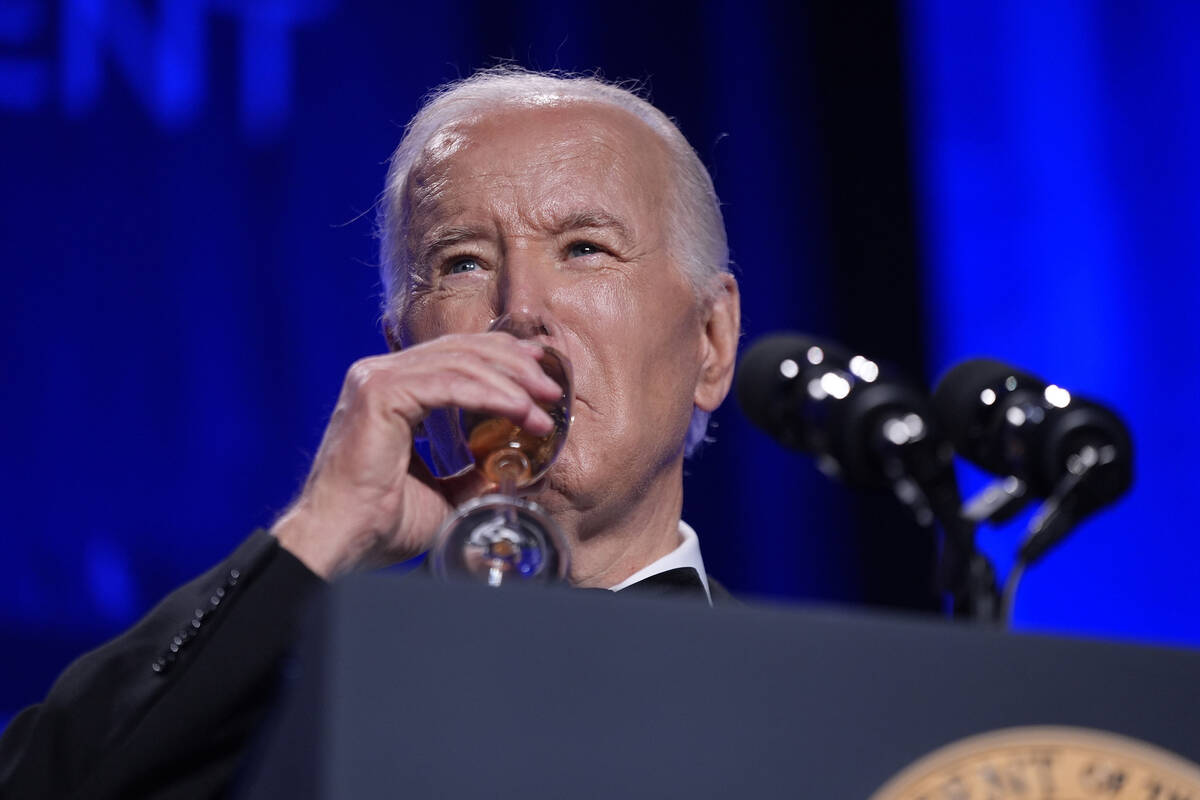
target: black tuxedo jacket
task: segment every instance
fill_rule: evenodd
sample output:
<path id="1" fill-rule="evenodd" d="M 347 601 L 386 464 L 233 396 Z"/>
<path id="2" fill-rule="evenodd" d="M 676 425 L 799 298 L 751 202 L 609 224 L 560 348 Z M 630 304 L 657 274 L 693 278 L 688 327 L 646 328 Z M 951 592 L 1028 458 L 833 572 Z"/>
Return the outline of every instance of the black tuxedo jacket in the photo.
<path id="1" fill-rule="evenodd" d="M 218 566 L 172 593 L 128 632 L 78 659 L 63 672 L 43 702 L 18 714 L 0 739 L 0 798 L 211 798 L 228 796 L 242 753 L 271 706 L 279 684 L 279 672 L 307 603 L 326 584 L 264 531 L 258 531 Z M 694 570 L 674 570 L 625 590 L 702 597 L 702 587 Z M 727 591 L 710 580 L 714 605 L 731 601 Z"/>

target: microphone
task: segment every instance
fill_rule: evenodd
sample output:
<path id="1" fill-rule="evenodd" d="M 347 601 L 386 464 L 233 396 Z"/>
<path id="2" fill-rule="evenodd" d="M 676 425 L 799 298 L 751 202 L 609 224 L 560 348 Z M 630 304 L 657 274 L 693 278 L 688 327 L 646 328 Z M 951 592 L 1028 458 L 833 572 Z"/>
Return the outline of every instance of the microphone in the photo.
<path id="1" fill-rule="evenodd" d="M 750 421 L 784 446 L 815 455 L 821 471 L 852 484 L 871 487 L 890 486 L 924 526 L 937 517 L 952 535 L 973 548 L 973 531 L 961 525 L 960 500 L 952 464 L 953 450 L 939 433 L 928 398 L 906 380 L 837 344 L 795 332 L 762 337 L 745 352 L 734 379 L 737 401 Z"/>
<path id="2" fill-rule="evenodd" d="M 994 571 L 989 561 L 975 546 L 975 521 L 964 516 L 953 464 L 954 452 L 942 430 L 927 394 L 899 375 L 835 343 L 796 333 L 770 335 L 754 343 L 742 357 L 735 379 L 736 399 L 749 420 L 783 445 L 815 455 L 821 471 L 850 483 L 869 487 L 888 486 L 923 526 L 938 521 L 946 535 L 940 558 L 938 584 L 952 596 L 954 612 L 990 622 L 996 618 L 999 608 Z"/>
<path id="3" fill-rule="evenodd" d="M 1084 518 L 1116 500 L 1130 488 L 1133 478 L 1133 444 L 1128 428 L 1115 412 L 1096 402 L 1070 394 L 1067 390 L 999 361 L 981 358 L 965 361 L 951 368 L 940 380 L 933 394 L 933 404 L 955 448 L 962 456 L 988 471 L 1024 481 L 1031 495 L 1048 498 L 1034 519 L 1017 559 L 1028 566 L 1042 557 Z"/>

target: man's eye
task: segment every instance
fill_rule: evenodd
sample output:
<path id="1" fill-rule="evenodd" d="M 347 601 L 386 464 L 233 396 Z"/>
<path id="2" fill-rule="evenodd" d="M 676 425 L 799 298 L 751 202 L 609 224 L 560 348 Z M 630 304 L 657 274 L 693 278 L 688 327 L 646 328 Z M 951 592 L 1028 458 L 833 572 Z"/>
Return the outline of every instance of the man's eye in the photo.
<path id="1" fill-rule="evenodd" d="M 602 248 L 590 242 L 583 241 L 572 243 L 568 249 L 568 253 L 570 257 L 580 257 L 604 252 Z"/>
<path id="2" fill-rule="evenodd" d="M 447 274 L 457 274 L 475 271 L 481 269 L 479 262 L 474 258 L 461 258 L 452 262 L 448 267 L 446 271 Z"/>

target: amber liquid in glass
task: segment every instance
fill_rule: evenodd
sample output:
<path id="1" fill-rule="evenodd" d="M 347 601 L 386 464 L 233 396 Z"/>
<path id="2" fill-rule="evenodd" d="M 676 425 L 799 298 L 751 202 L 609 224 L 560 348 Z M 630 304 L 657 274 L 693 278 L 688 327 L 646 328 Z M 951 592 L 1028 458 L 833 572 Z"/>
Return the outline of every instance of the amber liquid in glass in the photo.
<path id="1" fill-rule="evenodd" d="M 542 477 L 563 446 L 569 426 L 570 385 L 565 358 L 554 349 L 546 347 L 540 362 L 543 370 L 562 387 L 563 391 L 557 402 L 539 404 L 554 421 L 554 429 L 546 435 L 535 436 L 507 419 L 469 414 L 464 414 L 464 426 L 468 432 L 467 443 L 478 467 L 488 479 L 499 487 L 502 493 L 510 494 L 516 489 L 527 486 Z"/>

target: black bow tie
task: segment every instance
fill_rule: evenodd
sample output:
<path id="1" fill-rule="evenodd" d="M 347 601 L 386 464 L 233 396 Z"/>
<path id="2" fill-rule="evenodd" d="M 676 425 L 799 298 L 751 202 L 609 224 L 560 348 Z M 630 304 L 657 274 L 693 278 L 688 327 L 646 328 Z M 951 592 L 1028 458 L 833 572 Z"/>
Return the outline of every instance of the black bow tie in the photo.
<path id="1" fill-rule="evenodd" d="M 689 567 L 680 567 L 653 575 L 622 589 L 621 593 L 694 598 L 698 598 L 708 602 L 708 597 L 701 579 L 696 569 Z"/>

